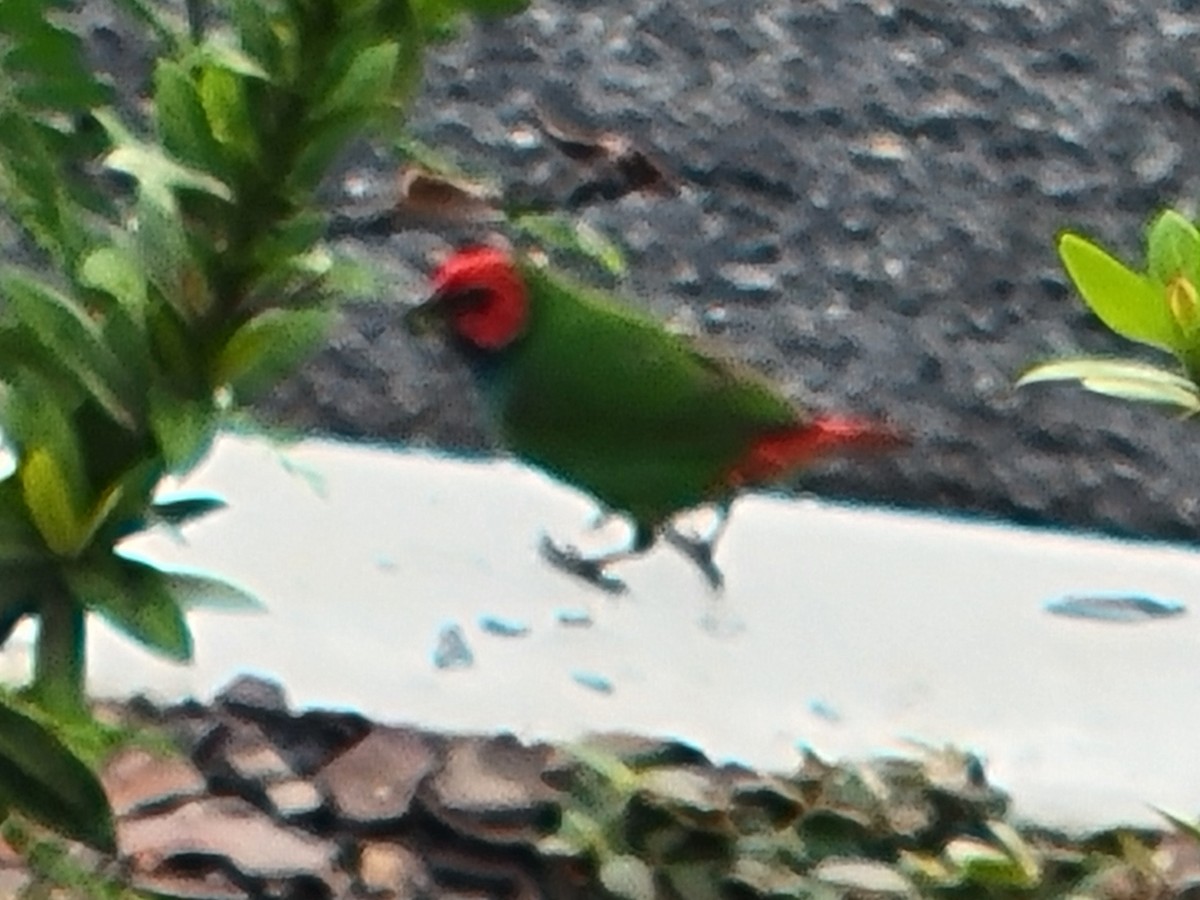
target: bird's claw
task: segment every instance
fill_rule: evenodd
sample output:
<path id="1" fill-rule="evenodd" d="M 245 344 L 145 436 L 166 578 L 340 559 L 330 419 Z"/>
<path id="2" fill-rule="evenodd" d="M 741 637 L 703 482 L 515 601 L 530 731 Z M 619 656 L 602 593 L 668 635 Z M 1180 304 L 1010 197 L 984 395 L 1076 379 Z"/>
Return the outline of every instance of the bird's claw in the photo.
<path id="1" fill-rule="evenodd" d="M 664 539 L 694 563 L 705 577 L 713 591 L 718 593 L 723 590 L 724 580 L 723 574 L 713 559 L 714 547 L 712 539 L 703 539 L 684 534 L 673 525 L 668 525 L 663 532 Z"/>
<path id="2" fill-rule="evenodd" d="M 541 554 L 549 563 L 563 571 L 580 578 L 611 594 L 621 594 L 627 590 L 625 583 L 607 571 L 606 566 L 610 560 L 603 557 L 585 557 L 575 546 L 559 546 L 548 535 L 543 535 L 540 547 Z"/>

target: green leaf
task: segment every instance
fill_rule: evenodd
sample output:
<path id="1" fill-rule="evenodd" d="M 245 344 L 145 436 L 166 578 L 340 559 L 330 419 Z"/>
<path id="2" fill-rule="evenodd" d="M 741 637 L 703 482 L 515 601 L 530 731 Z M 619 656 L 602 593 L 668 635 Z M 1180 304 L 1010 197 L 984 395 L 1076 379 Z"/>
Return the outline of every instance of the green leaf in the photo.
<path id="1" fill-rule="evenodd" d="M 3 393 L 2 417 L 5 441 L 19 461 L 32 448 L 43 445 L 58 462 L 72 494 L 82 494 L 88 486 L 83 455 L 79 450 L 79 440 L 72 421 L 74 411 L 85 400 L 70 383 L 63 388 L 31 369 L 13 375 L 9 389 Z M 0 490 L 13 483 L 6 480 Z"/>
<path id="2" fill-rule="evenodd" d="M 78 497 L 73 496 L 61 464 L 46 447 L 35 447 L 27 450 L 18 471 L 24 499 L 30 515 L 47 546 L 55 554 L 62 557 L 73 557 L 83 548 L 87 528 L 85 519 L 79 508 L 81 504 Z"/>
<path id="3" fill-rule="evenodd" d="M 254 57 L 237 46 L 225 40 L 224 36 L 218 33 L 208 38 L 195 52 L 195 63 L 216 67 L 243 78 L 269 82 L 271 77 L 268 71 Z M 245 42 L 246 36 L 244 31 L 238 30 L 239 37 Z M 250 27 L 254 27 L 252 22 L 246 22 Z M 261 3 L 254 4 L 261 8 Z"/>
<path id="4" fill-rule="evenodd" d="M 144 194 L 139 196 L 136 205 L 138 227 L 137 234 L 138 249 L 149 279 L 184 322 L 190 322 L 210 311 L 213 301 L 205 276 L 193 258 L 181 212 L 173 197 L 169 195 L 159 198 Z"/>
<path id="5" fill-rule="evenodd" d="M 1066 269 L 1086 303 L 1107 327 L 1123 337 L 1174 352 L 1181 350 L 1184 342 L 1166 302 L 1163 285 L 1148 277 L 1134 272 L 1096 245 L 1082 237 L 1071 233 L 1064 233 L 1059 238 L 1058 251 Z"/>
<path id="6" fill-rule="evenodd" d="M 271 386 L 306 358 L 326 335 L 334 319 L 334 312 L 321 309 L 271 309 L 260 314 L 246 323 L 234 333 L 216 360 L 212 381 L 214 387 L 229 385 L 239 398 L 252 396 Z"/>
<path id="7" fill-rule="evenodd" d="M 169 473 L 181 474 L 193 468 L 207 453 L 218 430 L 219 414 L 211 401 L 189 399 L 155 386 L 149 390 L 150 410 L 150 425 L 164 458 Z"/>
<path id="8" fill-rule="evenodd" d="M 402 133 L 392 140 L 392 150 L 403 159 L 410 160 L 419 167 L 452 180 L 474 182 L 478 180 L 449 157 L 444 149 L 432 146 L 412 134 Z"/>
<path id="9" fill-rule="evenodd" d="M 103 314 L 102 336 L 106 345 L 127 371 L 129 379 L 136 384 L 145 384 L 151 379 L 152 363 L 146 316 L 148 301 L 146 274 L 131 249 L 123 245 L 108 245 L 94 250 L 84 259 L 77 277 L 81 286 L 102 292 L 117 301 L 115 306 L 109 305 Z M 136 415 L 141 417 L 140 405 Z"/>
<path id="10" fill-rule="evenodd" d="M 327 216 L 317 211 L 305 211 L 277 223 L 269 234 L 261 236 L 255 249 L 254 260 L 260 274 L 252 289 L 253 296 L 264 301 L 263 306 L 278 306 L 280 293 L 286 290 L 288 282 L 292 279 L 297 259 L 306 257 L 315 249 L 321 246 L 321 241 L 327 227 Z M 251 301 L 248 308 L 255 308 L 255 304 Z"/>
<path id="11" fill-rule="evenodd" d="M 1003 821 L 996 820 L 988 823 L 988 828 L 1000 846 L 1007 852 L 1019 871 L 1019 884 L 1031 887 L 1037 884 L 1042 876 L 1042 866 L 1041 861 L 1031 845 L 1021 836 L 1013 826 Z"/>
<path id="12" fill-rule="evenodd" d="M 1012 889 L 1028 889 L 1036 884 L 1036 868 L 1032 873 L 1023 859 L 1016 859 L 1004 848 L 996 847 L 974 838 L 959 837 L 951 840 L 946 846 L 943 852 L 944 857 L 957 871 L 962 880 L 972 885 Z"/>
<path id="13" fill-rule="evenodd" d="M 91 239 L 90 229 L 84 218 L 85 202 L 92 199 L 91 194 L 73 183 L 67 176 L 61 154 L 54 153 L 47 135 L 34 122 L 19 112 L 6 112 L 0 103 L 0 203 L 59 267 L 71 269 Z"/>
<path id="14" fill-rule="evenodd" d="M 179 662 L 189 661 L 192 656 L 192 641 L 180 605 L 171 590 L 169 581 L 162 571 L 146 563 L 120 557 L 87 560 L 65 570 L 65 578 L 71 593 L 79 603 L 103 616 L 117 628 L 159 654 Z"/>
<path id="15" fill-rule="evenodd" d="M 8 310 L 16 320 L 30 330 L 32 339 L 43 346 L 59 363 L 60 370 L 70 375 L 118 423 L 131 429 L 136 427 L 136 421 L 122 394 L 130 389 L 121 365 L 104 343 L 100 328 L 74 300 L 44 284 L 9 268 L 0 275 L 0 290 L 7 300 Z"/>
<path id="16" fill-rule="evenodd" d="M 15 711 L 0 700 L 0 808 L 12 808 L 71 839 L 80 841 L 102 852 L 112 854 L 116 852 L 115 828 L 111 810 L 100 782 L 88 767 L 68 750 L 58 738 L 37 722 Z"/>
<path id="17" fill-rule="evenodd" d="M 289 194 L 308 195 L 323 179 L 332 161 L 347 143 L 364 132 L 363 116 L 357 111 L 329 117 L 312 127 L 294 161 L 285 189 Z"/>
<path id="18" fill-rule="evenodd" d="M 144 528 L 146 516 L 152 500 L 153 491 L 164 474 L 164 462 L 158 454 L 153 454 L 131 465 L 126 459 L 126 468 L 114 477 L 106 489 L 105 498 L 109 500 L 109 509 L 94 540 L 103 540 L 105 546 L 111 546 L 124 537 Z"/>
<path id="19" fill-rule="evenodd" d="M 73 411 L 81 400 L 69 392 L 65 395 L 47 379 L 31 371 L 16 374 L 9 390 L 4 397 L 3 414 L 6 441 L 10 442 L 19 460 L 23 459 L 29 450 L 36 447 L 45 448 L 56 461 L 71 495 L 83 496 L 89 487 L 85 464 L 73 418 Z"/>
<path id="20" fill-rule="evenodd" d="M 337 298 L 368 298 L 379 294 L 381 281 L 378 269 L 372 261 L 367 259 L 355 259 L 343 253 L 338 253 L 333 258 L 332 266 L 325 275 L 324 284 Z"/>
<path id="21" fill-rule="evenodd" d="M 49 12 L 47 0 L 6 0 L 0 7 L 0 33 L 6 37 L 5 51 L 0 57 L 0 81 L 15 101 L 33 111 L 52 110 L 64 112 L 90 108 L 105 102 L 111 92 L 85 64 L 86 55 L 78 37 Z"/>
<path id="22" fill-rule="evenodd" d="M 231 203 L 234 197 L 228 186 L 214 176 L 186 165 L 172 158 L 159 146 L 142 142 L 130 133 L 115 115 L 107 111 L 97 110 L 94 115 L 108 133 L 115 148 L 104 158 L 104 165 L 109 169 L 127 174 L 138 182 L 140 193 L 152 199 L 155 204 L 164 207 L 173 206 L 173 192 L 179 190 L 192 190 L 202 192 Z"/>
<path id="23" fill-rule="evenodd" d="M 211 128 L 197 88 L 186 68 L 173 60 L 162 60 L 157 65 L 154 75 L 154 114 L 159 137 L 168 152 L 186 164 L 215 175 L 226 175 L 222 150 Z"/>
<path id="24" fill-rule="evenodd" d="M 199 79 L 199 96 L 213 136 L 245 161 L 258 161 L 261 156 L 257 133 L 248 104 L 244 87 L 244 77 L 225 68 L 209 65 L 202 69 Z"/>
<path id="25" fill-rule="evenodd" d="M 353 57 L 347 70 L 341 79 L 322 100 L 313 114 L 315 120 L 359 110 L 373 110 L 391 105 L 399 58 L 400 46 L 396 41 L 388 41 L 364 49 Z"/>
<path id="26" fill-rule="evenodd" d="M 619 277 L 624 275 L 627 269 L 623 254 L 618 246 L 595 228 L 584 222 L 578 222 L 558 214 L 525 214 L 513 218 L 512 222 L 519 229 L 537 240 L 556 248 L 581 255 L 597 263 L 612 275 Z"/>
<path id="27" fill-rule="evenodd" d="M 140 566 L 161 576 L 162 582 L 181 610 L 188 611 L 205 608 L 229 612 L 265 612 L 265 606 L 252 592 L 238 585 L 197 569 L 159 565 L 134 553 L 121 551 L 120 559 Z"/>
<path id="28" fill-rule="evenodd" d="M 521 12 L 528 7 L 528 0 L 449 0 L 411 0 L 424 31 L 434 39 L 440 39 L 454 34 L 453 20 L 464 12 L 486 18 L 497 18 Z"/>
<path id="29" fill-rule="evenodd" d="M 203 364 L 194 341 L 191 340 L 186 318 L 174 306 L 159 303 L 149 308 L 147 325 L 152 339 L 156 362 L 172 384 L 189 390 L 198 389 L 203 380 Z"/>
<path id="30" fill-rule="evenodd" d="M 280 38 L 273 25 L 267 5 L 258 0 L 232 0 L 229 9 L 236 33 L 246 54 L 258 64 L 267 78 L 278 81 L 282 75 L 282 46 Z"/>
<path id="31" fill-rule="evenodd" d="M 1200 234 L 1192 223 L 1172 210 L 1164 210 L 1152 223 L 1148 230 L 1148 267 L 1150 277 L 1165 284 L 1182 274 L 1194 285 L 1200 284 Z"/>
<path id="32" fill-rule="evenodd" d="M 209 194 L 219 199 L 233 202 L 232 192 L 223 182 L 212 176 L 177 162 L 158 149 L 147 146 L 125 145 L 110 151 L 103 164 L 111 170 L 125 173 L 137 180 L 143 193 L 152 197 L 159 203 L 163 203 L 172 190 L 193 190 Z"/>
<path id="33" fill-rule="evenodd" d="M 85 257 L 80 267 L 78 278 L 82 285 L 107 293 L 125 308 L 140 315 L 147 301 L 147 285 L 145 276 L 134 255 L 126 248 L 115 245 L 107 245 L 94 250 Z"/>
<path id="34" fill-rule="evenodd" d="M 1181 407 L 1189 412 L 1200 412 L 1200 389 L 1188 379 L 1173 372 L 1140 362 L 1099 358 L 1080 358 L 1056 361 L 1037 366 L 1022 375 L 1017 382 L 1017 386 L 1056 381 L 1079 381 L 1083 387 L 1094 392 L 1119 398 Z"/>
<path id="35" fill-rule="evenodd" d="M 152 515 L 156 520 L 172 526 L 178 527 L 229 506 L 223 498 L 214 494 L 199 492 L 189 492 L 181 494 L 174 494 L 156 499 L 152 506 Z"/>
<path id="36" fill-rule="evenodd" d="M 177 569 L 166 569 L 164 575 L 168 588 L 180 606 L 186 610 L 205 608 L 234 612 L 265 612 L 265 606 L 253 593 L 233 583 L 200 572 Z"/>
<path id="37" fill-rule="evenodd" d="M 611 274 L 621 278 L 626 272 L 626 265 L 623 254 L 619 247 L 602 233 L 586 222 L 581 221 L 577 225 L 576 230 L 580 251 L 595 260 Z"/>
<path id="38" fill-rule="evenodd" d="M 18 469 L 18 476 L 28 513 L 49 549 L 59 557 L 74 558 L 85 550 L 123 498 L 124 486 L 120 480 L 109 486 L 89 508 L 89 500 L 80 488 L 73 489 L 62 463 L 46 446 L 34 446 L 26 451 Z"/>

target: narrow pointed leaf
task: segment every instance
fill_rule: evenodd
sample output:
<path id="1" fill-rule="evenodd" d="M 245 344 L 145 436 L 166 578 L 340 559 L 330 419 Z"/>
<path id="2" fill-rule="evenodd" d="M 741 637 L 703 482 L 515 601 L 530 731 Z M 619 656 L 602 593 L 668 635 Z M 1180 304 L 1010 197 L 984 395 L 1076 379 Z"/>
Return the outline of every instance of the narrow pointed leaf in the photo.
<path id="1" fill-rule="evenodd" d="M 115 828 L 111 810 L 100 782 L 88 767 L 76 757 L 47 728 L 0 702 L 0 808 L 12 808 L 71 839 L 78 840 L 106 853 L 116 853 Z"/>
<path id="2" fill-rule="evenodd" d="M 224 174 L 223 152 L 210 126 L 196 85 L 184 66 L 172 60 L 159 61 L 154 74 L 154 108 L 157 131 L 165 149 L 185 164 L 214 175 Z"/>
<path id="3" fill-rule="evenodd" d="M 152 363 L 146 315 L 148 299 L 148 285 L 145 271 L 130 246 L 114 244 L 97 248 L 83 260 L 77 276 L 80 284 L 106 294 L 117 301 L 106 308 L 101 328 L 104 343 L 121 362 L 133 384 L 146 384 L 150 379 Z M 135 414 L 140 418 L 142 411 L 139 407 Z"/>
<path id="4" fill-rule="evenodd" d="M 189 322 L 206 313 L 211 307 L 213 299 L 203 273 L 192 256 L 181 211 L 172 194 L 157 196 L 142 192 L 136 202 L 137 220 L 137 244 L 148 278 L 184 322 Z"/>
<path id="5" fill-rule="evenodd" d="M 180 494 L 172 494 L 155 500 L 152 507 L 153 516 L 160 521 L 173 526 L 181 526 L 214 512 L 225 508 L 229 505 L 223 498 L 217 495 L 203 492 L 191 492 Z"/>
<path id="6" fill-rule="evenodd" d="M 63 371 L 68 372 L 101 406 L 117 422 L 127 427 L 134 427 L 134 416 L 120 394 L 125 385 L 124 373 L 119 363 L 104 344 L 100 329 L 74 300 L 33 279 L 10 269 L 0 277 L 0 286 L 12 315 L 30 330 L 32 338 L 54 355 Z"/>
<path id="7" fill-rule="evenodd" d="M 226 201 L 232 201 L 232 193 L 226 184 L 213 176 L 173 160 L 160 150 L 146 145 L 131 144 L 119 146 L 108 154 L 103 163 L 109 169 L 127 174 L 136 179 L 143 193 L 161 203 L 173 190 L 184 189 L 202 192 Z"/>
<path id="8" fill-rule="evenodd" d="M 1009 823 L 997 820 L 989 823 L 988 827 L 993 836 L 1010 856 L 1021 872 L 1023 883 L 1031 886 L 1037 884 L 1043 874 L 1041 861 L 1031 845 Z"/>
<path id="9" fill-rule="evenodd" d="M 233 0 L 229 5 L 230 15 L 244 50 L 268 79 L 278 79 L 281 74 L 282 47 L 280 37 L 273 26 L 268 9 L 260 0 Z"/>
<path id="10" fill-rule="evenodd" d="M 271 80 L 270 74 L 254 57 L 235 45 L 224 40 L 220 34 L 215 34 L 197 49 L 197 57 L 199 62 L 217 67 L 242 77 L 266 82 Z M 239 38 L 245 41 L 246 35 L 244 30 L 239 28 L 238 32 Z M 244 19 L 248 28 L 258 27 L 254 22 Z M 254 4 L 261 8 L 262 3 Z"/>
<path id="11" fill-rule="evenodd" d="M 82 548 L 86 526 L 77 507 L 77 498 L 73 497 L 59 462 L 45 447 L 35 447 L 28 450 L 18 471 L 24 498 L 31 517 L 47 546 L 58 556 L 72 557 Z"/>
<path id="12" fill-rule="evenodd" d="M 181 474 L 193 468 L 207 453 L 217 432 L 219 416 L 212 402 L 183 398 L 157 387 L 150 390 L 150 425 L 161 450 L 169 473 Z"/>
<path id="13" fill-rule="evenodd" d="M 161 655 L 182 662 L 191 660 L 193 642 L 180 605 L 175 598 L 163 573 L 153 566 L 130 559 L 113 557 L 70 568 L 66 572 L 66 580 L 72 594 L 78 602 L 101 615 L 117 628 Z"/>
<path id="14" fill-rule="evenodd" d="M 578 254 L 596 262 L 611 274 L 618 277 L 624 275 L 627 269 L 623 253 L 617 245 L 601 232 L 586 223 L 578 223 L 562 216 L 551 214 L 526 214 L 515 218 L 514 224 L 532 237 L 555 248 Z"/>
<path id="15" fill-rule="evenodd" d="M 386 105 L 390 102 L 398 64 L 400 48 L 398 42 L 388 41 L 366 48 L 354 57 L 342 78 L 329 92 L 315 113 L 316 119 L 340 115 L 350 111 L 374 109 Z"/>
<path id="16" fill-rule="evenodd" d="M 64 178 L 61 156 L 54 153 L 44 130 L 21 109 L 7 110 L 0 103 L 0 204 L 50 256 L 59 266 L 72 267 L 92 237 L 84 216 L 84 208 L 92 198 L 85 190 Z M 3 84 L 3 66 L 0 62 L 0 84 Z"/>
<path id="17" fill-rule="evenodd" d="M 114 479 L 108 490 L 112 493 L 113 505 L 106 515 L 101 534 L 97 539 L 106 541 L 105 546 L 110 546 L 122 538 L 145 529 L 147 515 L 154 489 L 165 473 L 165 468 L 161 457 L 156 454 L 132 465 Z"/>
<path id="18" fill-rule="evenodd" d="M 188 316 L 173 305 L 155 304 L 148 309 L 147 328 L 155 351 L 155 355 L 162 372 L 171 383 L 191 386 L 203 380 L 203 363 L 194 341 L 189 340 Z"/>
<path id="19" fill-rule="evenodd" d="M 1006 850 L 974 838 L 962 837 L 951 840 L 945 847 L 944 856 L 957 871 L 963 881 L 969 884 L 1007 889 L 1025 889 L 1033 886 L 1029 873 L 1021 861 L 1015 860 Z"/>
<path id="20" fill-rule="evenodd" d="M 13 376 L 10 390 L 3 395 L 3 421 L 6 445 L 21 459 L 33 448 L 44 448 L 53 458 L 71 496 L 83 497 L 87 489 L 86 471 L 77 430 L 72 419 L 72 413 L 84 399 L 73 385 L 57 383 L 32 371 L 20 371 Z"/>
<path id="21" fill-rule="evenodd" d="M 235 332 L 217 359 L 213 379 L 214 387 L 230 385 L 239 398 L 249 397 L 270 386 L 280 377 L 288 373 L 311 353 L 325 336 L 334 318 L 334 312 L 321 309 L 306 309 L 294 310 L 272 309 L 258 315 Z"/>
<path id="22" fill-rule="evenodd" d="M 1200 388 L 1183 376 L 1141 362 L 1106 359 L 1082 358 L 1057 361 L 1035 367 L 1024 374 L 1017 382 L 1018 386 L 1055 381 L 1078 381 L 1087 389 L 1103 394 L 1120 398 L 1177 406 L 1193 412 L 1200 411 Z"/>
<path id="23" fill-rule="evenodd" d="M 1082 381 L 1082 386 L 1092 392 L 1120 399 L 1180 407 L 1192 413 L 1200 411 L 1200 397 L 1193 391 L 1182 390 L 1161 384 L 1132 379 L 1092 377 Z"/>
<path id="24" fill-rule="evenodd" d="M 1134 272 L 1096 245 L 1078 235 L 1065 233 L 1059 238 L 1058 251 L 1066 269 L 1089 308 L 1112 330 L 1123 337 L 1174 352 L 1182 347 L 1182 337 L 1167 305 L 1163 285 L 1149 277 Z"/>
<path id="25" fill-rule="evenodd" d="M 235 612 L 264 612 L 266 608 L 260 599 L 249 591 L 231 582 L 196 571 L 165 569 L 164 574 L 168 589 L 182 608 L 188 610 L 207 608 Z"/>
<path id="26" fill-rule="evenodd" d="M 261 156 L 257 134 L 246 96 L 243 77 L 225 68 L 209 65 L 202 71 L 199 81 L 199 95 L 212 135 L 224 146 L 229 148 L 244 160 L 257 161 Z"/>

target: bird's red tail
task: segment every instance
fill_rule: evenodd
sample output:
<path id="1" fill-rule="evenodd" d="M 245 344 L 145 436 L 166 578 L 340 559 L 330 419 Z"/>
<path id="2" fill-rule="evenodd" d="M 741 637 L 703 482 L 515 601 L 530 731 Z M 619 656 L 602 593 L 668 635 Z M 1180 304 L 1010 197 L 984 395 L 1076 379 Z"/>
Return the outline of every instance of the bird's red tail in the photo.
<path id="1" fill-rule="evenodd" d="M 731 485 L 762 484 L 774 481 L 823 457 L 861 451 L 877 451 L 897 449 L 909 443 L 900 432 L 880 422 L 837 415 L 823 415 L 798 426 L 766 434 L 758 438 L 748 451 L 735 465 L 729 474 L 728 481 Z"/>

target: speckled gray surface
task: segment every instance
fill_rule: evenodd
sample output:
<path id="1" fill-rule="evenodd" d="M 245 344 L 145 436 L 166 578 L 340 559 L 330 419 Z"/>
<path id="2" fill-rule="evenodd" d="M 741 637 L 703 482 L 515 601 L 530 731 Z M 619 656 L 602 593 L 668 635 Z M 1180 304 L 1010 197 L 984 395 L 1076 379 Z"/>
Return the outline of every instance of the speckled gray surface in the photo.
<path id="1" fill-rule="evenodd" d="M 1198 432 L 1155 409 L 1086 395 L 1067 386 L 1014 392 L 1011 381 L 1026 365 L 1057 354 L 1139 352 L 1103 331 L 1069 288 L 1053 249 L 1054 234 L 1063 227 L 1083 228 L 1125 257 L 1141 259 L 1144 222 L 1164 204 L 1194 212 L 1200 174 L 1192 148 L 1200 144 L 1200 5 L 1192 0 L 1066 0 L 957 3 L 950 0 L 773 0 L 747 5 L 731 0 L 536 0 L 523 16 L 478 27 L 432 56 L 412 129 L 472 169 L 492 174 L 513 197 L 562 208 L 588 174 L 536 136 L 534 109 L 544 103 L 585 123 L 622 132 L 662 158 L 680 184 L 674 197 L 635 195 L 577 206 L 576 214 L 622 241 L 631 266 L 622 289 L 663 316 L 715 325 L 729 353 L 765 371 L 800 402 L 885 414 L 915 435 L 914 449 L 893 459 L 832 465 L 804 478 L 804 487 L 826 495 L 1193 541 L 1200 521 Z M 395 306 L 415 298 L 433 255 L 467 236 L 405 232 L 363 244 L 389 273 L 390 304 L 358 306 L 327 349 L 265 403 L 268 413 L 290 424 L 379 439 L 477 449 L 489 445 L 469 384 L 444 355 L 410 342 Z M 370 168 L 374 159 L 362 153 L 350 165 Z"/>

